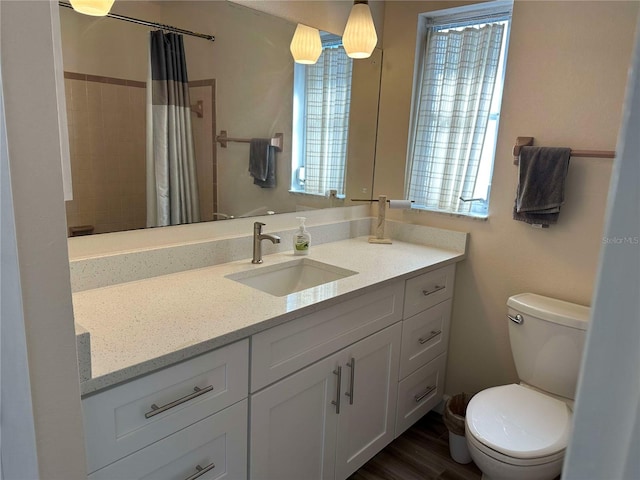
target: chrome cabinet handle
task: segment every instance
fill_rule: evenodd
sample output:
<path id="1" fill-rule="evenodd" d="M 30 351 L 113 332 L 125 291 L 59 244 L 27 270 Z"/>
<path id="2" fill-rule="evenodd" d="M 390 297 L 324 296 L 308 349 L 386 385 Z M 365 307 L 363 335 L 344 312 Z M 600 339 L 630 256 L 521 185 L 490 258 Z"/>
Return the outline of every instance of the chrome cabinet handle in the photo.
<path id="1" fill-rule="evenodd" d="M 523 324 L 524 320 L 524 319 L 521 314 L 516 314 L 515 317 L 511 315 L 507 314 L 507 317 L 512 321 L 517 324 Z"/>
<path id="2" fill-rule="evenodd" d="M 151 410 L 145 413 L 145 418 L 149 419 L 154 416 L 166 411 L 181 404 L 189 401 L 213 390 L 213 386 L 210 385 L 201 389 L 198 386 L 194 387 L 194 393 L 192 393 L 160 407 L 155 404 L 151 404 Z"/>
<path id="3" fill-rule="evenodd" d="M 336 400 L 335 400 L 331 402 L 336 408 L 336 414 L 340 413 L 341 391 L 341 382 L 342 368 L 341 366 L 337 366 L 337 367 L 333 372 L 333 374 L 337 376 L 337 383 Z"/>
<path id="4" fill-rule="evenodd" d="M 203 468 L 199 465 L 196 466 L 196 468 L 197 472 L 190 476 L 185 479 L 186 480 L 194 480 L 198 478 L 208 472 L 214 468 L 216 464 L 212 463 Z"/>
<path id="5" fill-rule="evenodd" d="M 349 404 L 353 406 L 354 398 L 354 388 L 355 366 L 355 359 L 353 356 L 350 361 L 347 365 L 351 369 L 350 374 L 350 388 L 348 392 L 345 392 L 345 395 L 350 398 L 349 399 Z"/>
<path id="6" fill-rule="evenodd" d="M 430 336 L 424 337 L 419 338 L 418 340 L 420 344 L 425 344 L 425 343 L 441 334 L 443 332 L 440 330 L 432 330 L 429 335 Z"/>
<path id="7" fill-rule="evenodd" d="M 418 395 L 415 395 L 415 402 L 418 403 L 434 391 L 437 387 L 436 385 L 428 387 L 427 386 L 427 390 L 423 393 Z"/>
<path id="8" fill-rule="evenodd" d="M 446 288 L 446 285 L 435 285 L 434 289 L 430 291 L 426 289 L 422 290 L 423 295 L 426 296 L 436 293 Z"/>

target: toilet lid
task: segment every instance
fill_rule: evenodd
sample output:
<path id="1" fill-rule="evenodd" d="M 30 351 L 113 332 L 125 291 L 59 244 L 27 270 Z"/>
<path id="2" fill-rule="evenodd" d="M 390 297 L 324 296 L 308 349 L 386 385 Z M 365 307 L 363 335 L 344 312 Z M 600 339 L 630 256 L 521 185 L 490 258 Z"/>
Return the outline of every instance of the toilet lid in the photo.
<path id="1" fill-rule="evenodd" d="M 549 456 L 566 448 L 571 430 L 571 411 L 564 402 L 538 392 L 515 384 L 486 389 L 476 394 L 469 403 L 466 413 L 466 423 L 468 430 L 478 441 L 499 452 L 509 456 L 522 459 Z"/>

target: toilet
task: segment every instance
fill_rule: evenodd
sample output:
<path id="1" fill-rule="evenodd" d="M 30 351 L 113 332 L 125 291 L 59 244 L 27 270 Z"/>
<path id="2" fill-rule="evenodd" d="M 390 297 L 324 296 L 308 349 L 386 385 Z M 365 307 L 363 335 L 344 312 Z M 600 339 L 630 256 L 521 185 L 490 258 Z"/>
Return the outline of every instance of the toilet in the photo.
<path id="1" fill-rule="evenodd" d="M 489 388 L 478 393 L 472 398 L 467 408 L 465 420 L 465 434 L 471 457 L 483 474 L 483 480 L 551 480 L 560 475 L 566 448 L 571 435 L 573 404 L 590 310 L 586 307 L 530 293 L 523 293 L 509 298 L 507 302 L 510 344 L 520 383 Z"/>

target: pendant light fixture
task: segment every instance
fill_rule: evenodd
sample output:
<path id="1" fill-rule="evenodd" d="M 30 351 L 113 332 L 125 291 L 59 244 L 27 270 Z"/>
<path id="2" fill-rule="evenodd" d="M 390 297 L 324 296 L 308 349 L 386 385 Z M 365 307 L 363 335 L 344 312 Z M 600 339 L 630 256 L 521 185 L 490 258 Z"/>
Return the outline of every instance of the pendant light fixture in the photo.
<path id="1" fill-rule="evenodd" d="M 305 64 L 315 64 L 322 52 L 322 45 L 320 37 L 319 30 L 302 24 L 298 24 L 290 45 L 290 50 L 296 63 Z"/>
<path id="2" fill-rule="evenodd" d="M 370 9 L 367 0 L 355 0 L 342 37 L 343 45 L 348 56 L 352 58 L 359 59 L 370 57 L 377 43 L 377 36 Z"/>
<path id="3" fill-rule="evenodd" d="M 69 0 L 74 10 L 80 13 L 93 16 L 106 16 L 109 12 L 115 0 Z"/>

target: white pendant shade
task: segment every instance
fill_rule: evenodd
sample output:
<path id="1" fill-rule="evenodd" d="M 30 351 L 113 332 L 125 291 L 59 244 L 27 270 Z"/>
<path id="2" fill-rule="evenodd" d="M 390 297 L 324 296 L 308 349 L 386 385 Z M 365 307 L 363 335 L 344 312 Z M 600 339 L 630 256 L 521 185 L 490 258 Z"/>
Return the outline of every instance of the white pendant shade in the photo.
<path id="1" fill-rule="evenodd" d="M 290 50 L 296 63 L 307 64 L 315 64 L 322 52 L 322 45 L 318 29 L 306 26 L 307 25 L 298 24 L 290 45 Z"/>
<path id="2" fill-rule="evenodd" d="M 360 59 L 369 57 L 373 51 L 377 43 L 377 35 L 369 7 L 366 3 L 358 3 L 353 5 L 342 37 L 343 45 L 348 56 L 352 58 Z"/>
<path id="3" fill-rule="evenodd" d="M 80 13 L 93 16 L 105 16 L 110 10 L 115 0 L 69 0 L 74 10 Z"/>

